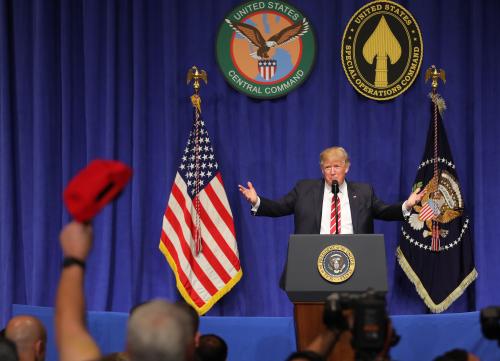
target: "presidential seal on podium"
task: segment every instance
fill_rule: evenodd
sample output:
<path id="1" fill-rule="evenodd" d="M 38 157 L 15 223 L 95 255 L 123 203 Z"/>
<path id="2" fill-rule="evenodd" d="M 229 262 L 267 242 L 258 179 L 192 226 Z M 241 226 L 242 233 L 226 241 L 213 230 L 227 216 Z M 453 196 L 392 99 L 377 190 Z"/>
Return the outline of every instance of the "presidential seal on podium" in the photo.
<path id="1" fill-rule="evenodd" d="M 322 277 L 326 280 L 333 283 L 340 283 L 349 279 L 352 275 L 355 269 L 355 259 L 353 254 L 347 247 L 340 245 L 332 245 L 323 249 L 318 258 L 317 262 L 318 270 Z"/>

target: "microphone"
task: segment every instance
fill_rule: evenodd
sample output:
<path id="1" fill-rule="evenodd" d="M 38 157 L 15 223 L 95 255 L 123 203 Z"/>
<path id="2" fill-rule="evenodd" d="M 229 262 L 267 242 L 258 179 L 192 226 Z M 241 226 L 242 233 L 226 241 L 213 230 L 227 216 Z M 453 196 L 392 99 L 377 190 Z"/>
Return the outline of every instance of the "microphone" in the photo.
<path id="1" fill-rule="evenodd" d="M 332 183 L 332 192 L 336 197 L 339 191 L 339 185 L 337 180 L 333 180 Z"/>

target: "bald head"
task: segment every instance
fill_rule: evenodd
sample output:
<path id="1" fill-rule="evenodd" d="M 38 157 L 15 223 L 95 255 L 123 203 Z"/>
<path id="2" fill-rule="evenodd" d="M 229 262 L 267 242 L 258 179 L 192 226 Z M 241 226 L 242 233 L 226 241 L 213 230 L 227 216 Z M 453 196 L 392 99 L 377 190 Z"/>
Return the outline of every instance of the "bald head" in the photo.
<path id="1" fill-rule="evenodd" d="M 45 357 L 46 333 L 45 328 L 41 322 L 36 317 L 25 315 L 13 317 L 8 323 L 6 327 L 6 337 L 16 344 L 20 360 L 23 361 L 27 360 L 42 361 Z"/>

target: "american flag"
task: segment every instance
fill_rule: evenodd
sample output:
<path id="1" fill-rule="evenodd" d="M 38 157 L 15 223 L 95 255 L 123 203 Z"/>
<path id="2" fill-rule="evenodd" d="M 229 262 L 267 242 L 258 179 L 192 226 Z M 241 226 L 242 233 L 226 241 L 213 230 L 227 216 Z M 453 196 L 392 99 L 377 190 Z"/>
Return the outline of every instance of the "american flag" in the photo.
<path id="1" fill-rule="evenodd" d="M 242 273 L 236 241 L 232 212 L 224 188 L 222 177 L 206 127 L 199 114 L 195 109 L 195 119 L 172 188 L 164 216 L 160 243 L 159 247 L 175 273 L 177 288 L 186 301 L 190 304 L 201 314 L 205 313 L 240 280 Z"/>
<path id="2" fill-rule="evenodd" d="M 422 208 L 419 215 L 420 220 L 425 221 L 439 216 L 440 212 L 439 207 L 436 202 L 431 199 L 428 200 L 428 201 Z"/>

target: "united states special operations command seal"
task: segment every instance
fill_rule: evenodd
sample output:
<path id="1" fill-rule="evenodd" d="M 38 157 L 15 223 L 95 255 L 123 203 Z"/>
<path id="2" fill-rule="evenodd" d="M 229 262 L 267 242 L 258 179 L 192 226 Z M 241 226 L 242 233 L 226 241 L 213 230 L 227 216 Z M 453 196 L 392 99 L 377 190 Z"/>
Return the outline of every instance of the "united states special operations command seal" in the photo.
<path id="1" fill-rule="evenodd" d="M 419 73 L 423 57 L 423 48 L 422 35 L 417 23 L 411 13 L 400 5 L 391 1 L 373 1 L 358 10 L 351 19 L 344 31 L 341 50 L 341 58 L 344 70 L 350 83 L 358 92 L 367 97 L 376 100 L 388 100 L 399 96 L 410 87 Z"/>
<path id="2" fill-rule="evenodd" d="M 332 245 L 325 248 L 320 254 L 317 261 L 318 270 L 323 278 L 330 282 L 336 283 L 340 283 L 345 281 L 351 277 L 355 268 L 355 259 L 353 253 L 346 247 L 339 245 Z"/>
<path id="3" fill-rule="evenodd" d="M 314 34 L 309 22 L 300 11 L 289 4 L 277 1 L 250 1 L 235 8 L 226 16 L 219 30 L 216 43 L 217 62 L 227 82 L 238 91 L 254 98 L 269 99 L 283 96 L 295 89 L 305 81 L 312 69 L 315 60 L 316 46 Z"/>

